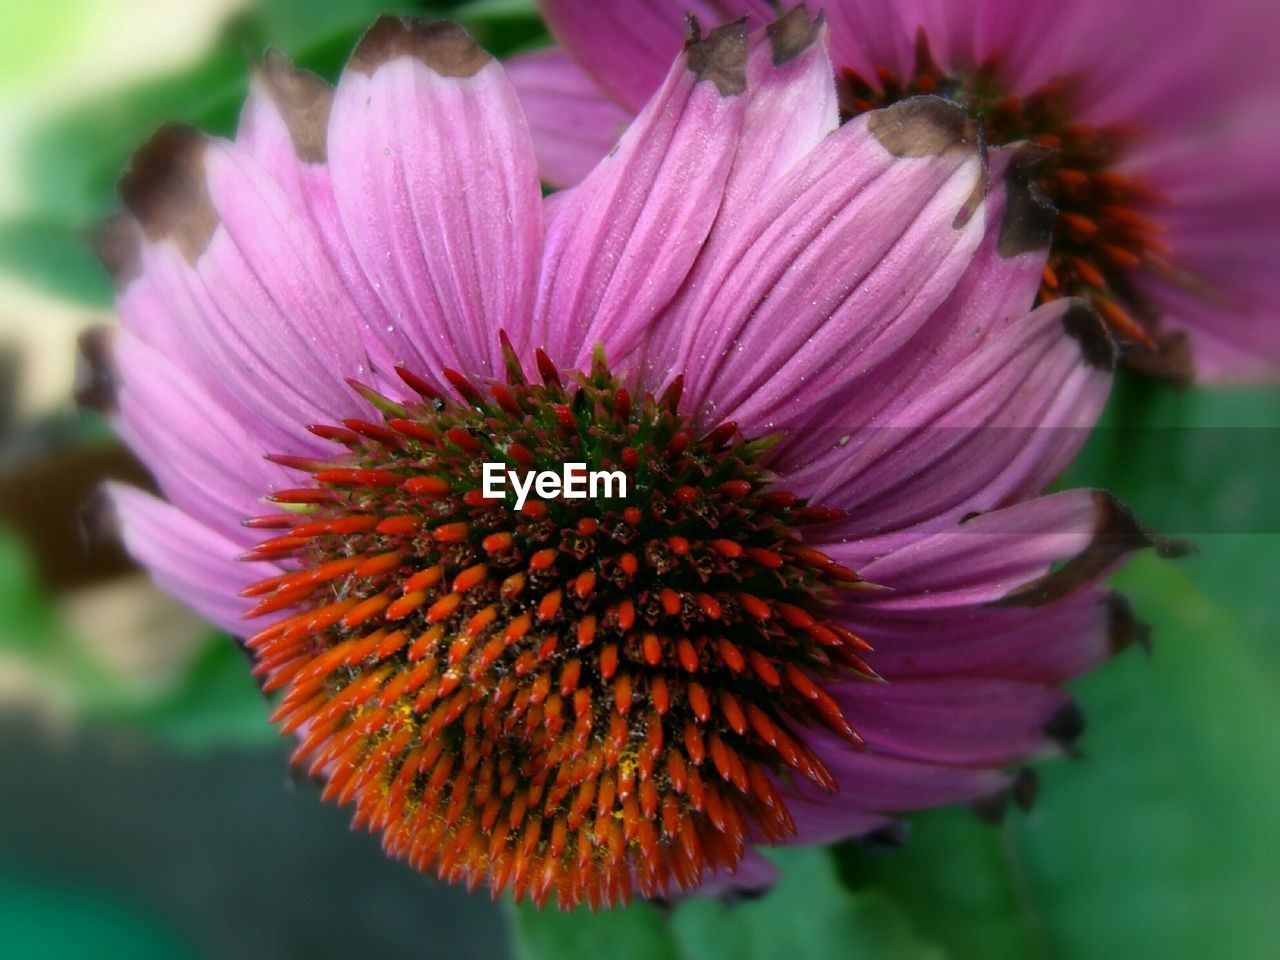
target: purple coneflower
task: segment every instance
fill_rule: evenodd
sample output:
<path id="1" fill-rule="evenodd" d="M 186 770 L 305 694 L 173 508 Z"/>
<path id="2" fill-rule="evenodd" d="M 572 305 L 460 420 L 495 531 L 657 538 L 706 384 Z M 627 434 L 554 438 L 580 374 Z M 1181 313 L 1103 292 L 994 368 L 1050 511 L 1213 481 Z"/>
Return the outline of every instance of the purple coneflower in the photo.
<path id="1" fill-rule="evenodd" d="M 954 99 L 980 120 L 983 141 L 994 146 L 1027 140 L 1041 149 L 1026 156 L 1026 173 L 1060 213 L 1038 296 L 1041 302 L 1064 296 L 1088 298 L 1126 349 L 1132 365 L 1174 379 L 1266 376 L 1280 370 L 1280 163 L 1280 74 L 1271 66 L 1270 45 L 1280 33 L 1280 7 L 1268 0 L 1175 0 L 1157 5 L 1099 0 L 829 0 L 819 5 L 828 21 L 843 120 L 923 93 Z M 712 24 L 743 14 L 764 22 L 772 17 L 767 0 L 622 0 L 544 0 L 542 7 L 562 48 L 518 56 L 508 67 L 526 105 L 545 177 L 552 184 L 569 185 L 591 168 L 659 83 L 682 40 L 682 18 L 688 9 Z"/>
<path id="2" fill-rule="evenodd" d="M 614 151 L 574 189 L 543 200 L 526 119 L 503 69 L 453 24 L 380 19 L 360 42 L 335 89 L 272 54 L 257 75 L 234 142 L 170 126 L 140 150 L 120 183 L 125 212 L 103 233 L 103 254 L 119 281 L 115 422 L 156 476 L 168 502 L 125 487 L 110 492 L 127 545 L 158 582 L 225 629 L 244 637 L 266 691 L 280 692 L 275 719 L 299 740 L 295 756 L 395 854 L 451 880 L 593 905 L 760 877 L 767 869 L 750 844 L 816 841 L 880 829 L 902 810 L 961 801 L 992 807 L 1026 787 L 1011 767 L 1070 741 L 1080 721 L 1061 685 L 1141 633 L 1121 602 L 1096 584 L 1124 553 L 1153 542 L 1114 501 L 1093 490 L 1035 496 L 1073 454 L 1108 393 L 1113 346 L 1093 311 L 1075 299 L 1023 311 L 1045 262 L 1048 223 L 1016 174 L 1018 150 L 982 151 L 962 110 L 938 98 L 915 98 L 839 126 L 824 27 L 797 11 L 753 35 L 735 23 L 690 40 Z M 485 494 L 483 464 L 559 472 L 568 461 L 620 472 L 632 482 L 624 499 L 531 496 L 521 509 Z"/>

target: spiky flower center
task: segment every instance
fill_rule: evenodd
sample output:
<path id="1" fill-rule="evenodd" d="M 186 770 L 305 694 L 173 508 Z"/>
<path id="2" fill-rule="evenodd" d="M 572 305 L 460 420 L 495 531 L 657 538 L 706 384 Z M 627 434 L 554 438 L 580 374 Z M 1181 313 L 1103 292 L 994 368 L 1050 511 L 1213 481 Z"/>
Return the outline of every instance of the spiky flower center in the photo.
<path id="1" fill-rule="evenodd" d="M 1074 86 L 1070 78 L 1055 79 L 1023 98 L 1009 93 L 1002 80 L 1002 64 L 998 53 L 970 71 L 947 74 L 935 61 L 923 30 L 917 37 L 913 75 L 904 78 L 885 68 L 869 79 L 847 67 L 837 77 L 843 114 L 846 119 L 914 95 L 937 94 L 958 102 L 982 123 L 985 142 L 995 146 L 1027 141 L 1044 147 L 1044 154 L 1036 166 L 1036 185 L 1060 213 L 1039 294 L 1042 301 L 1068 295 L 1088 298 L 1120 339 L 1149 346 L 1153 343 L 1147 327 L 1153 312 L 1133 283 L 1132 272 L 1140 266 L 1173 276 L 1160 226 L 1149 214 L 1163 202 L 1144 182 L 1119 170 L 1118 162 L 1137 134 L 1119 126 L 1092 126 L 1074 120 Z"/>
<path id="2" fill-rule="evenodd" d="M 824 614 L 834 589 L 859 584 L 857 575 L 803 544 L 797 530 L 835 516 L 774 488 L 763 462 L 769 443 L 744 439 L 731 424 L 700 432 L 678 410 L 679 380 L 660 397 L 632 397 L 599 359 L 591 373 L 563 376 L 540 354 L 541 382 L 528 382 L 509 350 L 507 382 L 478 383 L 447 370 L 448 394 L 401 370 L 421 399 L 401 405 L 360 387 L 382 418 L 311 429 L 341 446 L 331 462 L 274 457 L 310 475 L 306 485 L 271 496 L 289 510 L 248 522 L 277 533 L 245 556 L 281 562 L 292 569 L 245 591 L 258 601 L 252 615 L 287 615 L 248 641 L 267 690 L 284 690 L 274 718 L 301 738 L 294 759 L 326 778 L 325 796 L 356 803 L 355 821 L 383 831 L 386 849 L 444 877 L 561 903 L 626 901 L 634 888 L 649 896 L 695 887 L 710 870 L 735 868 L 750 837 L 781 841 L 794 830 L 783 794 L 792 775 L 832 788 L 833 778 L 805 743 L 801 727 L 820 722 L 859 745 L 860 740 L 822 684 L 835 675 L 873 675 L 858 656 L 867 646 Z M 626 498 L 530 498 L 523 506 L 484 496 L 483 463 L 560 472 L 567 461 L 625 473 Z"/>

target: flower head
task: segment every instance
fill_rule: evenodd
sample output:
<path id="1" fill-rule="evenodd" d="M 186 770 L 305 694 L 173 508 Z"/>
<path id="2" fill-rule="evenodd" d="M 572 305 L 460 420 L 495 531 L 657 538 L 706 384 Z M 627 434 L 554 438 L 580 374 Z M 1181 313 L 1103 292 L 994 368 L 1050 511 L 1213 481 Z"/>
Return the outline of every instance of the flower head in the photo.
<path id="1" fill-rule="evenodd" d="M 1280 361 L 1280 265 L 1275 258 L 1280 179 L 1270 158 L 1280 149 L 1280 86 L 1262 45 L 1276 35 L 1275 5 L 1243 0 L 1226 5 L 1187 0 L 1161 6 L 1158 19 L 1144 5 L 1088 1 L 1013 3 L 996 0 L 943 3 L 834 0 L 825 4 L 843 119 L 920 94 L 938 94 L 959 103 L 978 121 L 986 144 L 1028 143 L 1022 174 L 1059 213 L 1038 296 L 1088 298 L 1121 342 L 1132 365 L 1182 382 L 1191 376 L 1257 376 L 1275 372 Z M 763 23 L 773 16 L 764 0 L 597 4 L 579 0 L 545 0 L 542 5 L 563 48 L 516 57 L 510 71 L 527 104 L 545 176 L 553 183 L 572 184 L 594 163 L 656 86 L 671 53 L 679 48 L 682 15 L 690 7 L 712 23 L 747 14 Z"/>
<path id="2" fill-rule="evenodd" d="M 1091 490 L 1034 497 L 1075 451 L 1106 396 L 1114 350 L 1095 314 L 1078 300 L 1022 310 L 1041 275 L 1048 236 L 1011 151 L 983 152 L 963 111 L 937 98 L 911 99 L 840 126 L 823 24 L 797 11 L 756 35 L 735 23 L 691 38 L 613 153 L 571 191 L 542 199 L 529 131 L 504 70 L 454 25 L 380 19 L 363 38 L 334 90 L 273 54 L 258 75 L 233 142 L 170 126 L 140 150 L 120 184 L 125 209 L 101 238 L 119 285 L 114 422 L 155 474 L 168 502 L 119 486 L 111 492 L 125 541 L 156 581 L 244 640 L 296 756 L 396 854 L 449 879 L 571 905 L 763 879 L 751 845 L 864 834 L 906 809 L 965 800 L 995 806 L 1023 781 L 1006 768 L 1079 732 L 1078 716 L 1058 686 L 1138 635 L 1124 606 L 1095 583 L 1126 552 L 1153 542 L 1115 502 Z M 528 472 L 579 463 L 627 477 L 625 495 L 573 498 L 539 490 L 519 509 L 486 491 L 484 463 Z"/>

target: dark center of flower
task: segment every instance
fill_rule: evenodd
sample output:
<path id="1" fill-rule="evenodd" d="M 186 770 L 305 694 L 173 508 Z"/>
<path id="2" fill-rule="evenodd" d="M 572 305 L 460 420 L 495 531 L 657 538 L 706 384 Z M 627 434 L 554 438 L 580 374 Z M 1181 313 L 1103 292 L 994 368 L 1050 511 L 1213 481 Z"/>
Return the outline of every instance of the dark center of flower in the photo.
<path id="1" fill-rule="evenodd" d="M 285 563 L 291 570 L 245 591 L 259 601 L 250 615 L 290 613 L 248 641 L 267 690 L 284 690 L 274 718 L 301 738 L 294 758 L 327 779 L 325 796 L 356 803 L 355 822 L 383 831 L 386 849 L 446 878 L 562 903 L 606 903 L 696 886 L 709 870 L 735 868 L 750 839 L 781 840 L 795 830 L 780 788 L 793 775 L 832 789 L 833 779 L 798 730 L 818 722 L 862 743 L 822 684 L 832 676 L 874 675 L 859 657 L 867 645 L 824 614 L 835 589 L 860 583 L 856 574 L 802 544 L 798 529 L 837 516 L 775 489 L 763 461 L 770 442 L 745 440 L 731 423 L 701 432 L 678 409 L 679 379 L 660 397 L 633 397 L 599 358 L 589 374 L 563 375 L 539 354 L 540 383 L 529 382 L 509 349 L 507 379 L 480 384 L 447 370 L 448 396 L 403 369 L 400 374 L 422 399 L 401 405 L 355 384 L 383 419 L 310 429 L 343 448 L 330 462 L 273 457 L 310 475 L 307 485 L 271 496 L 288 511 L 247 522 L 278 532 L 245 556 Z M 625 474 L 626 497 L 531 497 L 517 512 L 513 498 L 486 498 L 483 463 L 515 471 L 561 471 L 567 461 Z"/>
<path id="2" fill-rule="evenodd" d="M 1151 346 L 1151 338 L 1143 323 L 1152 320 L 1151 309 L 1133 285 L 1132 271 L 1140 265 L 1172 275 L 1159 224 L 1148 215 L 1162 200 L 1145 183 L 1118 170 L 1117 164 L 1136 132 L 1117 126 L 1093 127 L 1073 120 L 1073 84 L 1069 78 L 1054 80 L 1024 98 L 1007 93 L 1001 81 L 1001 60 L 996 54 L 971 71 L 948 75 L 936 64 L 923 30 L 917 37 L 913 76 L 903 78 L 884 68 L 869 79 L 846 67 L 837 74 L 842 114 L 847 119 L 915 95 L 936 94 L 960 103 L 982 124 L 985 141 L 994 146 L 1026 141 L 1043 146 L 1045 155 L 1036 166 L 1035 184 L 1060 212 L 1040 291 L 1041 301 L 1065 295 L 1089 299 L 1119 338 Z"/>

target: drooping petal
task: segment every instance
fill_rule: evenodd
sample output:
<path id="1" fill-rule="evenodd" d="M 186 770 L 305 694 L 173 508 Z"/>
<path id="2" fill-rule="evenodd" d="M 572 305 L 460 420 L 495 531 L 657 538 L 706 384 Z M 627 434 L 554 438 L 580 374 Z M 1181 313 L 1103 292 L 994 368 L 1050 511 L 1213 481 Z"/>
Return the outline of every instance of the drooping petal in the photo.
<path id="1" fill-rule="evenodd" d="M 548 232 L 533 334 L 534 345 L 546 347 L 553 360 L 574 366 L 588 360 L 597 341 L 603 342 L 611 356 L 623 354 L 684 281 L 709 232 L 720 207 L 746 105 L 747 32 L 740 23 L 722 28 L 691 44 L 676 61 L 660 91 L 623 136 L 616 151 L 560 203 Z"/>
<path id="2" fill-rule="evenodd" d="M 827 458 L 841 463 L 871 436 L 871 428 L 947 377 L 964 360 L 1010 325 L 1023 320 L 1038 291 L 1052 233 L 1054 213 L 1029 185 L 1024 147 L 989 149 L 987 156 L 989 179 L 984 237 L 951 293 L 901 347 L 875 363 L 864 361 L 841 371 L 822 387 L 802 391 L 804 402 L 792 404 L 775 426 L 783 432 L 776 454 L 777 464 L 790 472 L 802 469 L 813 460 Z M 810 475 L 827 476 L 826 466 Z"/>
<path id="3" fill-rule="evenodd" d="M 1135 644 L 1146 644 L 1147 627 L 1136 619 L 1124 597 L 1095 587 L 1083 589 L 1060 600 L 1040 607 L 974 607 L 967 611 L 952 611 L 945 619 L 933 616 L 930 611 L 859 610 L 856 625 L 859 634 L 876 649 L 866 657 L 868 663 L 891 683 L 904 677 L 967 676 L 1058 683 L 1080 676 L 1109 657 Z"/>
<path id="4" fill-rule="evenodd" d="M 644 344 L 627 342 L 623 348 L 637 347 L 651 372 L 649 387 L 661 390 L 675 365 L 679 336 L 690 326 L 702 328 L 697 318 L 691 314 L 689 292 L 717 282 L 715 271 L 724 267 L 719 255 L 735 245 L 737 232 L 759 199 L 838 126 L 838 110 L 826 46 L 824 21 L 810 17 L 803 7 L 798 7 L 752 36 L 746 71 L 748 103 L 735 156 L 727 178 L 723 200 L 706 242 L 685 285 L 686 290 L 646 333 Z"/>
<path id="5" fill-rule="evenodd" d="M 519 96 L 528 120 L 542 179 L 553 187 L 569 187 L 584 178 L 615 144 L 634 115 L 605 94 L 592 78 L 561 48 L 549 48 L 519 55 L 505 62 L 507 73 Z"/>
<path id="6" fill-rule="evenodd" d="M 541 227 L 541 197 L 530 135 L 515 92 L 499 64 L 476 46 L 461 28 L 445 22 L 408 22 L 389 15 L 378 20 L 360 42 L 337 85 L 328 130 L 327 149 L 339 214 L 361 265 L 381 297 L 404 346 L 428 371 L 449 367 L 484 373 L 501 367 L 498 331 L 504 329 L 521 345 L 533 301 Z"/>
<path id="7" fill-rule="evenodd" d="M 128 553 L 148 571 L 159 586 L 193 608 L 205 618 L 233 635 L 244 636 L 247 623 L 241 618 L 249 604 L 238 596 L 238 592 L 256 581 L 281 573 L 274 564 L 241 562 L 235 559 L 242 549 L 175 507 L 132 487 L 113 483 L 107 485 L 107 493 Z M 255 621 L 255 630 L 265 625 L 264 621 Z"/>
<path id="8" fill-rule="evenodd" d="M 696 891 L 697 895 L 706 896 L 759 895 L 773 886 L 778 880 L 779 872 L 773 863 L 749 847 L 736 869 L 731 873 L 716 871 L 706 878 Z"/>
<path id="9" fill-rule="evenodd" d="M 154 345 L 184 341 L 177 355 L 187 372 L 249 429 L 259 449 L 283 449 L 302 425 L 359 411 L 361 407 L 343 379 L 366 368 L 368 361 L 356 325 L 332 320 L 336 276 L 304 219 L 258 162 L 232 144 L 206 138 L 189 128 L 171 126 L 164 128 L 135 155 L 120 187 L 127 209 L 140 226 L 136 276 L 129 286 L 144 283 L 140 335 Z"/>
<path id="10" fill-rule="evenodd" d="M 144 232 L 140 224 L 128 212 L 118 212 L 91 239 L 96 253 L 116 285 L 116 310 L 121 327 L 169 359 L 181 369 L 194 372 L 189 375 L 202 380 L 206 357 L 190 325 L 184 322 L 184 312 L 166 303 L 155 279 L 143 271 Z M 224 391 L 217 382 L 208 385 L 216 391 L 213 396 L 221 398 Z"/>
<path id="11" fill-rule="evenodd" d="M 884 755 L 871 750 L 857 751 L 828 730 L 814 729 L 806 732 L 806 742 L 828 767 L 838 783 L 837 794 L 824 796 L 812 787 L 802 787 L 802 795 L 820 810 L 826 809 L 825 825 L 831 839 L 863 833 L 868 829 L 869 814 L 899 812 L 971 801 L 995 794 L 1008 786 L 1010 777 L 998 769 L 939 764 Z M 803 800 L 788 800 L 798 825 L 811 809 Z"/>
<path id="12" fill-rule="evenodd" d="M 769 189 L 710 256 L 706 282 L 685 289 L 651 339 L 658 365 L 686 371 L 686 400 L 711 418 L 737 422 L 748 436 L 766 435 L 816 386 L 845 375 L 851 358 L 868 365 L 902 345 L 949 295 L 981 240 L 983 165 L 961 110 L 937 98 L 919 98 L 851 122 L 829 136 Z"/>
<path id="13" fill-rule="evenodd" d="M 1073 708 L 1068 694 L 1046 683 L 992 679 L 935 677 L 922 679 L 905 679 L 883 684 L 853 681 L 830 686 L 828 690 L 857 728 L 871 750 L 882 755 L 950 765 L 998 767 L 1015 763 L 1053 747 L 1056 715 Z"/>
<path id="14" fill-rule="evenodd" d="M 750 14 L 750 29 L 758 28 L 773 19 L 775 13 L 764 0 L 620 0 L 604 4 L 588 0 L 545 0 L 539 5 L 551 31 L 572 56 L 616 102 L 636 113 L 660 86 L 686 37 L 686 15 L 694 15 L 709 29 Z"/>
<path id="15" fill-rule="evenodd" d="M 297 67 L 278 50 L 269 49 L 262 65 L 254 70 L 249 94 L 241 113 L 234 141 L 258 160 L 302 210 L 308 207 L 309 194 L 317 188 L 316 175 L 324 170 L 327 159 L 327 136 L 333 101 L 333 88 L 320 77 Z"/>
<path id="16" fill-rule="evenodd" d="M 1169 201 L 1156 210 L 1164 231 L 1162 238 L 1173 253 L 1171 265 L 1150 264 L 1136 277 L 1142 292 L 1159 309 L 1160 329 L 1183 331 L 1191 340 L 1194 371 L 1199 379 L 1259 379 L 1280 370 L 1280 256 L 1274 239 L 1280 229 L 1280 172 L 1273 160 L 1280 151 L 1280 122 L 1273 108 L 1274 101 L 1256 97 L 1239 100 L 1205 129 L 1172 142 L 1148 140 L 1125 160 L 1125 169 Z"/>
<path id="17" fill-rule="evenodd" d="M 398 363 L 418 360 L 416 349 L 405 345 L 405 335 L 396 328 L 396 317 L 389 312 L 359 262 L 339 215 L 328 162 L 327 134 L 333 99 L 333 88 L 318 76 L 297 67 L 277 50 L 268 50 L 264 64 L 253 73 L 249 96 L 242 110 L 235 143 L 260 162 L 293 203 L 298 216 L 308 220 L 337 278 L 332 309 L 359 330 L 372 369 L 359 374 L 384 390 L 400 386 L 392 368 Z"/>
<path id="18" fill-rule="evenodd" d="M 875 538 L 910 529 L 944 529 L 971 512 L 989 510 L 1039 491 L 1064 468 L 1086 438 L 1108 394 L 1115 351 L 1093 311 L 1075 301 L 1053 301 L 998 334 L 906 404 L 870 422 L 854 442 L 844 444 L 821 423 L 803 424 L 810 431 L 809 446 L 825 445 L 826 452 L 793 472 L 795 486 L 826 502 L 840 502 L 849 513 L 824 535 Z"/>
<path id="19" fill-rule="evenodd" d="M 971 71 L 993 60 L 1000 80 L 1015 95 L 1028 95 L 1048 83 L 1071 77 L 1083 103 L 1098 104 L 1112 96 L 1149 98 L 1154 88 L 1174 98 L 1183 91 L 1169 85 L 1185 74 L 1195 75 L 1183 56 L 1168 56 L 1168 48 L 1175 47 L 1187 56 L 1200 56 L 1194 39 L 1209 36 L 1212 5 L 1176 0 L 1161 18 L 1166 31 L 1161 44 L 1153 45 L 1144 29 L 1150 22 L 1150 12 L 1138 5 L 1086 0 L 1065 4 L 1049 0 L 1024 0 L 1013 6 L 994 0 L 837 0 L 830 11 L 836 61 L 874 82 L 879 70 L 887 70 L 898 78 L 912 77 L 919 37 L 923 36 L 934 59 L 949 73 Z M 1112 77 L 1141 75 L 1150 80 L 1142 83 L 1114 83 Z"/>
<path id="20" fill-rule="evenodd" d="M 873 362 L 864 357 L 821 389 L 806 389 L 773 426 L 784 431 L 777 452 L 779 464 L 793 469 L 829 451 L 829 444 L 855 439 L 945 377 L 990 338 L 1025 316 L 1038 290 L 1056 215 L 1029 185 L 1027 163 L 1035 154 L 1018 146 L 987 151 L 988 174 L 993 186 L 987 190 L 986 233 L 952 293 L 901 347 Z"/>
<path id="21" fill-rule="evenodd" d="M 230 541 L 245 545 L 262 538 L 242 526 L 242 520 L 262 511 L 255 509 L 263 496 L 288 484 L 288 472 L 264 459 L 264 451 L 243 450 L 246 430 L 193 379 L 163 355 L 125 330 L 115 340 L 114 357 L 122 385 L 118 393 L 119 427 L 125 439 L 152 472 L 168 500 Z"/>
<path id="22" fill-rule="evenodd" d="M 723 203 L 708 244 L 712 249 L 719 240 L 731 237 L 754 202 L 839 126 L 838 102 L 831 80 L 832 68 L 827 49 L 827 33 L 823 19 L 811 17 L 803 6 L 798 6 L 752 35 L 746 74 L 748 104 Z"/>
<path id="23" fill-rule="evenodd" d="M 787 798 L 787 805 L 797 828 L 792 841 L 799 844 L 828 844 L 851 838 L 863 836 L 893 824 L 893 817 L 884 814 L 870 812 L 856 805 L 848 796 L 837 790 L 831 794 L 823 794 L 816 791 L 807 791 L 800 796 Z M 984 778 L 982 786 L 976 791 L 980 794 L 987 792 L 988 787 L 997 790 L 1003 781 L 989 781 Z"/>
<path id="24" fill-rule="evenodd" d="M 838 70 L 851 68 L 864 78 L 875 78 L 877 70 L 888 70 L 900 76 L 909 76 L 914 54 L 914 34 L 905 25 L 911 7 L 902 10 L 896 0 L 868 0 L 859 3 L 837 2 L 831 4 L 828 13 L 832 37 L 832 56 Z"/>
<path id="25" fill-rule="evenodd" d="M 825 544 L 819 547 L 839 562 L 855 566 L 869 581 L 891 587 L 888 593 L 859 599 L 854 605 L 859 615 L 875 616 L 881 612 L 927 611 L 940 616 L 995 604 L 1038 607 L 1052 602 L 1099 579 L 1130 552 L 1153 546 L 1164 554 L 1177 555 L 1181 545 L 1158 538 L 1141 526 L 1130 511 L 1104 491 L 1076 489 L 1032 499 L 973 517 L 954 527 L 925 536 L 903 537 L 904 543 L 886 551 L 882 549 L 893 538 Z"/>

